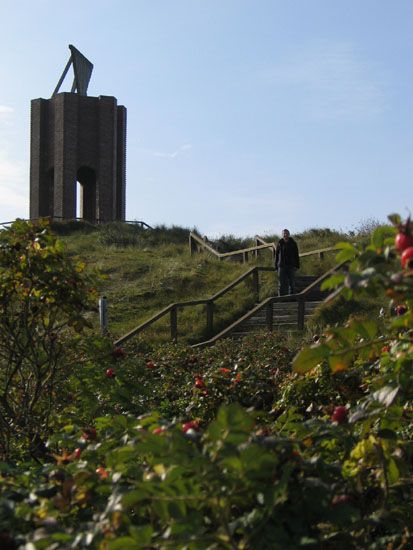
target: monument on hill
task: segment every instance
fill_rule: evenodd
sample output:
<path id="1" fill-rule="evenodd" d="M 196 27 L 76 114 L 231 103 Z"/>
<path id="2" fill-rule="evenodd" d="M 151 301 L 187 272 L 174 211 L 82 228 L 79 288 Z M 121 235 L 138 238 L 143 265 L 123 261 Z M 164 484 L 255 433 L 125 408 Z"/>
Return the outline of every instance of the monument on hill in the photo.
<path id="1" fill-rule="evenodd" d="M 73 46 L 69 45 L 71 55 L 51 99 L 35 99 L 31 101 L 31 150 L 30 173 L 30 219 L 49 217 L 56 220 L 67 220 L 80 218 L 93 222 L 125 221 L 126 149 L 126 107 L 117 105 L 117 99 L 111 96 L 87 97 L 87 89 L 94 65 Z M 71 91 L 59 93 L 60 87 L 71 65 L 73 65 L 74 79 Z"/>

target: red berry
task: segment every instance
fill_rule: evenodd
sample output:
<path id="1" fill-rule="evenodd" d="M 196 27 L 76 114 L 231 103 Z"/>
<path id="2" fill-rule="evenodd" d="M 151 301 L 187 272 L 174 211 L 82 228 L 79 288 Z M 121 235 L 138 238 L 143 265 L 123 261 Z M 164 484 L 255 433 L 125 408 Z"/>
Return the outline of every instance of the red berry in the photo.
<path id="1" fill-rule="evenodd" d="M 410 233 L 400 232 L 396 235 L 395 242 L 395 247 L 401 252 L 410 247 L 413 247 L 413 235 Z"/>
<path id="2" fill-rule="evenodd" d="M 386 345 L 382 347 L 381 352 L 384 353 L 389 353 L 390 351 L 390 346 Z"/>
<path id="3" fill-rule="evenodd" d="M 149 360 L 148 362 L 147 360 L 146 366 L 147 368 L 152 369 L 156 367 L 155 363 L 151 360 Z"/>
<path id="4" fill-rule="evenodd" d="M 192 429 L 192 430 L 197 431 L 199 431 L 199 425 L 197 421 L 189 421 L 185 423 L 184 423 L 182 427 L 182 431 L 185 433 Z"/>
<path id="5" fill-rule="evenodd" d="M 401 258 L 401 262 L 402 266 L 404 269 L 409 268 L 413 269 L 413 246 L 411 246 L 403 250 L 403 252 Z"/>
<path id="6" fill-rule="evenodd" d="M 101 479 L 106 479 L 109 475 L 105 468 L 101 466 L 96 469 L 96 473 L 100 476 Z"/>
<path id="7" fill-rule="evenodd" d="M 219 371 L 223 374 L 228 374 L 232 371 L 230 369 L 222 367 L 222 368 L 219 369 Z"/>
<path id="8" fill-rule="evenodd" d="M 95 428 L 91 427 L 92 428 L 86 428 L 83 433 L 82 435 L 83 439 L 88 440 L 95 440 L 97 436 L 97 433 Z"/>
<path id="9" fill-rule="evenodd" d="M 346 407 L 344 406 L 336 406 L 331 417 L 331 420 L 340 424 L 344 423 L 347 419 L 348 412 Z"/>
<path id="10" fill-rule="evenodd" d="M 403 305 L 397 305 L 395 308 L 395 312 L 397 316 L 400 316 L 406 313 L 407 312 L 407 308 L 406 306 L 402 304 Z"/>
<path id="11" fill-rule="evenodd" d="M 205 386 L 205 384 L 202 378 L 200 377 L 196 377 L 195 382 L 195 387 L 200 388 L 204 388 Z"/>
<path id="12" fill-rule="evenodd" d="M 123 348 L 119 347 L 115 347 L 112 352 L 112 357 L 116 358 L 114 359 L 123 358 L 125 355 L 125 351 Z"/>
<path id="13" fill-rule="evenodd" d="M 163 427 L 158 427 L 156 428 L 151 432 L 156 435 L 161 435 L 164 431 L 165 433 L 165 428 Z"/>
<path id="14" fill-rule="evenodd" d="M 114 378 L 116 375 L 115 371 L 113 370 L 115 369 L 110 368 L 108 370 L 107 368 L 105 375 L 106 373 L 106 377 L 110 378 Z"/>
<path id="15" fill-rule="evenodd" d="M 74 458 L 76 459 L 80 459 L 82 451 L 80 448 L 76 448 L 73 454 Z"/>

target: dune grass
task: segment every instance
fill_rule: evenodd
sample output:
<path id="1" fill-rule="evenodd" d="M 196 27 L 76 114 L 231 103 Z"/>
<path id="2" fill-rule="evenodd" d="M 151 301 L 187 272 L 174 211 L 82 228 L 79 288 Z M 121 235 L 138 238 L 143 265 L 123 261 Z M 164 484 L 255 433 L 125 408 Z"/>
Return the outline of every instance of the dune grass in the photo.
<path id="1" fill-rule="evenodd" d="M 144 229 L 136 225 L 120 223 L 113 223 L 98 227 L 85 223 L 56 224 L 54 227 L 70 254 L 86 262 L 88 269 L 98 271 L 102 276 L 98 283 L 99 294 L 107 296 L 109 329 L 114 338 L 120 337 L 171 303 L 195 299 L 204 299 L 210 297 L 255 265 L 273 266 L 271 251 L 262 251 L 257 259 L 251 258 L 247 265 L 236 261 L 219 261 L 207 253 L 190 255 L 188 246 L 189 228 L 159 226 L 152 229 Z M 246 280 L 217 301 L 214 312 L 214 328 L 216 332 L 238 317 L 254 304 L 251 280 Z M 178 310 L 179 339 L 189 343 L 199 341 L 206 337 L 206 314 L 204 305 Z M 355 236 L 325 229 L 311 229 L 294 236 L 302 252 L 332 246 L 342 240 L 354 240 Z M 335 264 L 335 253 L 326 253 L 323 259 L 316 256 L 303 258 L 299 275 L 320 275 Z M 211 242 L 214 246 L 224 252 L 255 244 L 251 237 L 241 238 L 228 235 Z M 169 317 L 167 316 L 145 331 L 143 338 L 161 342 L 169 339 Z M 260 300 L 276 293 L 275 273 L 260 273 Z M 264 235 L 265 240 L 278 242 L 278 235 Z M 98 325 L 97 314 L 94 322 Z"/>

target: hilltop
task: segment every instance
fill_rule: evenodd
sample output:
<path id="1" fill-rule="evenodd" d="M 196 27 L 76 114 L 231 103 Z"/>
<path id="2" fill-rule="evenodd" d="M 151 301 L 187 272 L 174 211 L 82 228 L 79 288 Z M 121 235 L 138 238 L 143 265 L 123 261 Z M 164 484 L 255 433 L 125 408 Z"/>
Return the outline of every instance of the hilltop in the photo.
<path id="1" fill-rule="evenodd" d="M 171 303 L 185 300 L 206 298 L 217 292 L 255 265 L 272 265 L 271 254 L 267 251 L 262 252 L 258 259 L 252 259 L 246 264 L 235 261 L 218 261 L 207 253 L 190 255 L 188 243 L 189 228 L 159 226 L 147 230 L 137 225 L 117 223 L 99 226 L 79 222 L 53 225 L 54 230 L 63 242 L 69 253 L 85 262 L 90 270 L 103 274 L 98 283 L 99 294 L 107 296 L 110 333 L 116 338 L 121 336 Z M 355 234 L 348 234 L 328 229 L 310 229 L 295 236 L 301 252 L 333 246 L 340 241 L 367 239 L 366 231 Z M 247 283 L 236 288 L 221 299 L 215 312 L 217 327 L 223 327 L 253 304 L 250 288 Z M 205 314 L 201 306 L 180 312 L 180 339 L 188 342 L 199 341 L 205 334 Z M 335 252 L 324 255 L 322 261 L 316 256 L 303 259 L 300 274 L 320 275 L 335 264 Z M 229 234 L 209 242 L 218 250 L 226 252 L 254 245 L 253 237 L 238 238 Z M 169 337 L 166 320 L 161 320 L 145 333 L 145 337 L 165 342 Z M 261 275 L 261 299 L 276 293 L 276 285 L 274 273 Z M 279 240 L 277 235 L 262 236 L 269 242 Z"/>

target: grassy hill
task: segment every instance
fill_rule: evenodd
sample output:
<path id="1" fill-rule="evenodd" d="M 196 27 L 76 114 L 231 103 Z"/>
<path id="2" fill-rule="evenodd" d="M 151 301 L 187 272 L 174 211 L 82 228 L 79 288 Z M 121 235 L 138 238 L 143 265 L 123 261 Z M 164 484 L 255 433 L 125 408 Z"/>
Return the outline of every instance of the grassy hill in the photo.
<path id="1" fill-rule="evenodd" d="M 271 253 L 264 251 L 258 259 L 245 264 L 234 261 L 219 261 L 205 253 L 190 255 L 188 243 L 189 228 L 157 226 L 153 229 L 143 229 L 138 226 L 116 223 L 98 227 L 83 223 L 54 224 L 54 228 L 71 254 L 86 262 L 89 269 L 99 271 L 103 276 L 98 285 L 99 293 L 108 297 L 109 332 L 116 338 L 121 336 L 171 303 L 185 300 L 207 298 L 221 289 L 255 265 L 272 265 Z M 216 327 L 223 327 L 253 304 L 251 283 L 247 281 L 234 289 L 218 301 L 214 315 Z M 200 341 L 206 334 L 204 305 L 179 311 L 179 339 L 189 342 Z M 295 236 L 301 252 L 332 246 L 340 241 L 364 237 L 345 234 L 327 229 L 312 229 Z M 300 273 L 319 275 L 334 265 L 334 253 L 327 253 L 322 261 L 316 255 L 303 259 Z M 211 242 L 219 251 L 230 251 L 255 244 L 251 238 L 240 239 L 229 234 Z M 146 338 L 162 341 L 169 339 L 168 319 L 159 321 L 144 333 Z M 261 298 L 276 294 L 276 282 L 274 273 L 260 274 Z M 263 236 L 269 241 L 279 240 L 277 235 Z"/>

